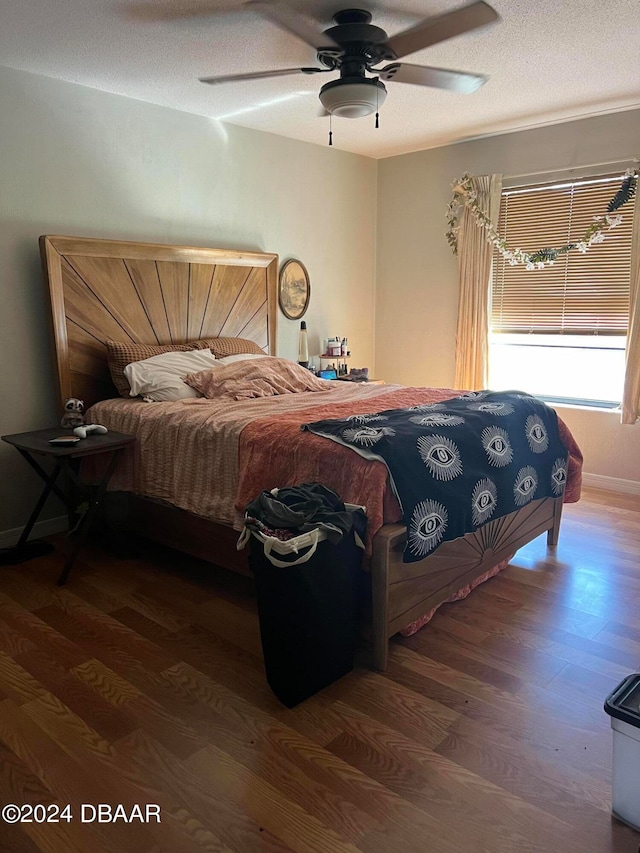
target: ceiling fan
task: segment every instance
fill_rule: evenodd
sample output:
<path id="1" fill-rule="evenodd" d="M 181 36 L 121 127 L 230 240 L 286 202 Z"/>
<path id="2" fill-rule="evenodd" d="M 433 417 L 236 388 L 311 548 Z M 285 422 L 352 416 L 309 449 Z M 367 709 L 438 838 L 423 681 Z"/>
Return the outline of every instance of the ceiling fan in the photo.
<path id="1" fill-rule="evenodd" d="M 362 9 L 346 9 L 333 15 L 334 25 L 323 31 L 320 22 L 281 3 L 267 0 L 250 0 L 245 5 L 261 12 L 265 17 L 316 49 L 319 67 L 288 68 L 250 73 L 203 77 L 200 81 L 210 85 L 298 74 L 313 74 L 339 71 L 340 77 L 322 85 L 319 95 L 322 106 L 321 115 L 357 118 L 376 112 L 388 94 L 384 82 L 392 81 L 436 88 L 463 93 L 474 92 L 487 81 L 488 76 L 449 69 L 400 63 L 398 59 L 443 41 L 498 21 L 499 17 L 495 10 L 482 0 L 474 2 L 438 16 L 429 18 L 391 37 L 382 29 L 372 24 L 372 13 Z M 376 67 L 385 62 L 391 63 L 381 68 Z"/>

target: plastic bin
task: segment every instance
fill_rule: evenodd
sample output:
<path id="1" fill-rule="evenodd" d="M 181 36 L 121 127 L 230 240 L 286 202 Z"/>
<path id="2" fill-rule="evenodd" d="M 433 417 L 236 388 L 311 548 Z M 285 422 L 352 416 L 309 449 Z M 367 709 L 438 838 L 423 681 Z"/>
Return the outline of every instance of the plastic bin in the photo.
<path id="1" fill-rule="evenodd" d="M 254 576 L 266 676 L 270 687 L 279 700 L 288 707 L 293 707 L 351 671 L 354 663 L 363 576 L 362 567 L 363 544 L 354 527 L 336 544 L 330 542 L 323 531 L 316 529 L 284 541 L 245 528 L 239 547 L 249 542 L 249 566 Z M 345 509 L 364 516 L 363 508 L 346 504 Z"/>
<path id="2" fill-rule="evenodd" d="M 640 830 L 640 672 L 627 676 L 607 698 L 604 707 L 606 713 L 610 715 L 613 734 L 612 812 L 615 817 L 637 830 Z"/>

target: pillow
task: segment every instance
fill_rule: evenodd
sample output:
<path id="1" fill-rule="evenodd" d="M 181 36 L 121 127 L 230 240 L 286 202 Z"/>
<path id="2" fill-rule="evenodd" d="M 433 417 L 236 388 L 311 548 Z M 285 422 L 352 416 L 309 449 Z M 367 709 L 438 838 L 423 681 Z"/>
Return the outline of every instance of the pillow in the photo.
<path id="1" fill-rule="evenodd" d="M 261 354 L 255 353 L 240 353 L 223 357 L 217 359 L 218 363 L 224 365 L 246 360 L 264 358 L 271 358 L 263 352 Z"/>
<path id="2" fill-rule="evenodd" d="M 125 367 L 132 362 L 138 362 L 163 353 L 172 352 L 187 352 L 196 348 L 195 342 L 175 345 L 151 345 L 135 343 L 122 343 L 111 340 L 107 340 L 105 344 L 107 351 L 107 359 L 112 381 L 120 395 L 124 397 L 129 397 L 130 387 L 124 374 Z"/>
<path id="3" fill-rule="evenodd" d="M 202 339 L 194 342 L 193 347 L 197 349 L 209 348 L 217 359 L 236 354 L 251 353 L 265 355 L 264 350 L 254 341 L 249 339 L 229 337 L 218 337 L 216 338 Z"/>
<path id="4" fill-rule="evenodd" d="M 191 374 L 185 377 L 184 381 L 209 399 L 220 398 L 229 398 L 237 400 L 309 391 L 327 391 L 327 382 L 316 377 L 305 368 L 287 359 L 271 357 L 269 358 L 244 360 Z"/>
<path id="5" fill-rule="evenodd" d="M 144 396 L 152 401 L 174 401 L 198 396 L 198 392 L 183 381 L 182 376 L 193 371 L 216 368 L 216 360 L 209 350 L 195 350 L 186 352 L 166 352 L 141 361 L 130 363 L 123 369 L 130 386 L 130 396 Z"/>

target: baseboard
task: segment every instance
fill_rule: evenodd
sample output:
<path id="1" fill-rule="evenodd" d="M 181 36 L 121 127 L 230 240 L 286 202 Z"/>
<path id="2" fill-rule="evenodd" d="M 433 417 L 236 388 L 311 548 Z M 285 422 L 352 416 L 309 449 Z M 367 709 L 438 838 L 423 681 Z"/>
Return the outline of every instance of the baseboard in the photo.
<path id="1" fill-rule="evenodd" d="M 640 481 L 634 480 L 629 480 L 601 475 L 586 473 L 582 473 L 582 483 L 586 486 L 615 492 L 640 495 Z"/>
<path id="2" fill-rule="evenodd" d="M 62 516 L 37 522 L 34 526 L 30 539 L 35 539 L 67 531 L 68 525 L 68 521 L 67 516 Z M 20 527 L 3 531 L 0 531 L 0 548 L 6 548 L 12 547 L 17 543 L 24 528 Z"/>

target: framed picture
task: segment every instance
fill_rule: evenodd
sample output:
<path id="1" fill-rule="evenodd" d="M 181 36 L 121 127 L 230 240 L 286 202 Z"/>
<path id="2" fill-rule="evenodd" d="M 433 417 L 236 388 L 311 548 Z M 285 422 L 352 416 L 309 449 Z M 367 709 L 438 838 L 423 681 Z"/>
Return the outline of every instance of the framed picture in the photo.
<path id="1" fill-rule="evenodd" d="M 281 268 L 279 276 L 278 297 L 280 308 L 286 317 L 293 320 L 300 319 L 306 312 L 310 297 L 310 283 L 307 270 L 301 262 L 291 258 L 285 262 Z"/>

